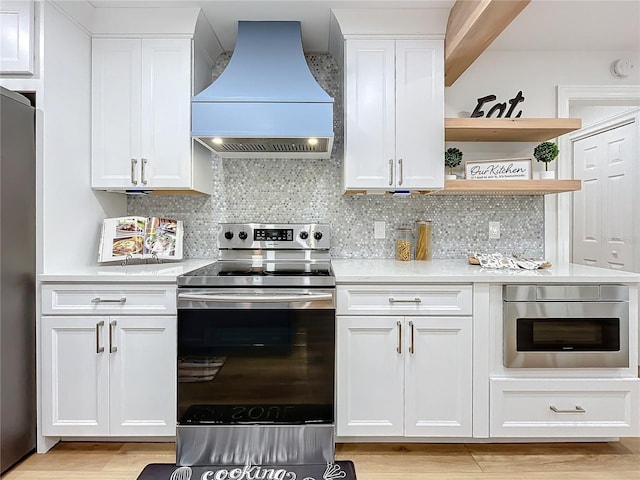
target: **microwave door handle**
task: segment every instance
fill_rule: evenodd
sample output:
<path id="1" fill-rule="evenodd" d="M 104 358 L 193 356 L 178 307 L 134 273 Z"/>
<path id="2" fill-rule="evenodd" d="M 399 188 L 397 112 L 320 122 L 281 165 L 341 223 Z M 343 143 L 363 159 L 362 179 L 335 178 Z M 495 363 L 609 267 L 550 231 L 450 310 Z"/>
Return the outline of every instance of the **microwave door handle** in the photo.
<path id="1" fill-rule="evenodd" d="M 210 302 L 221 302 L 228 303 L 232 302 L 253 303 L 288 302 L 292 302 L 316 300 L 329 300 L 333 299 L 332 293 L 324 293 L 306 294 L 298 295 L 294 294 L 290 295 L 255 295 L 213 294 L 195 294 L 181 293 L 177 295 L 179 300 L 192 300 Z"/>

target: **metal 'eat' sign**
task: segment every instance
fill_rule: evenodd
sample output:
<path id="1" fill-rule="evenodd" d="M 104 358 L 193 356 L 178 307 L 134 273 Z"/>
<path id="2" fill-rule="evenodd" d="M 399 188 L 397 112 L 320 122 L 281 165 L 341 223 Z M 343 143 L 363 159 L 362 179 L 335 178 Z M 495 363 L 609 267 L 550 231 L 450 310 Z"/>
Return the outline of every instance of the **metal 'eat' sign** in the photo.
<path id="1" fill-rule="evenodd" d="M 487 111 L 486 116 L 488 118 L 497 113 L 496 118 L 512 118 L 512 115 L 517 105 L 525 100 L 525 98 L 522 94 L 522 91 L 519 91 L 514 98 L 510 99 L 506 102 L 499 102 L 494 105 Z M 478 102 L 474 110 L 471 115 L 471 118 L 478 117 L 482 117 L 486 114 L 482 109 L 486 103 L 495 101 L 497 97 L 494 95 L 486 95 L 488 96 L 478 98 Z M 523 114 L 521 109 L 513 118 L 519 118 Z M 507 103 L 511 106 L 507 109 Z M 506 113 L 503 117 L 506 109 Z"/>

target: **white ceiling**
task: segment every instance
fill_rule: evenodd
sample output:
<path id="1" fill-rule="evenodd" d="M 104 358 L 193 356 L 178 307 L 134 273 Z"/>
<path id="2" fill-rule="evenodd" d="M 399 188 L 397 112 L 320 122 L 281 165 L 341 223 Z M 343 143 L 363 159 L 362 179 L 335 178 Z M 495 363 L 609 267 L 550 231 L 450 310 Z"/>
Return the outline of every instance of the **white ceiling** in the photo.
<path id="1" fill-rule="evenodd" d="M 640 52 L 640 0 L 533 0 L 524 10 L 490 46 L 488 50 L 509 50 L 524 51 L 547 50 L 618 50 Z M 302 21 L 303 46 L 306 51 L 328 51 L 330 8 L 394 8 L 451 7 L 455 0 L 193 0 L 178 1 L 174 0 L 89 0 L 89 4 L 97 8 L 120 7 L 157 7 L 198 6 L 203 9 L 224 49 L 230 52 L 234 47 L 238 20 L 298 20 Z"/>

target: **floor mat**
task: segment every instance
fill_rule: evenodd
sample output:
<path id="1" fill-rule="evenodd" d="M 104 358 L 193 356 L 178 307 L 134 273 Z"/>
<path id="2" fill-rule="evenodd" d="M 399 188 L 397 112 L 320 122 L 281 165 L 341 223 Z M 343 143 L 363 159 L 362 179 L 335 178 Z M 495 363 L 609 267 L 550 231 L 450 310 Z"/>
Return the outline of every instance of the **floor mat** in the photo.
<path id="1" fill-rule="evenodd" d="M 256 465 L 230 466 L 207 466 L 177 467 L 173 464 L 163 464 L 155 463 L 147 465 L 138 477 L 138 480 L 356 480 L 355 468 L 353 462 L 348 461 L 337 461 L 333 464 L 293 465 L 264 466 Z"/>

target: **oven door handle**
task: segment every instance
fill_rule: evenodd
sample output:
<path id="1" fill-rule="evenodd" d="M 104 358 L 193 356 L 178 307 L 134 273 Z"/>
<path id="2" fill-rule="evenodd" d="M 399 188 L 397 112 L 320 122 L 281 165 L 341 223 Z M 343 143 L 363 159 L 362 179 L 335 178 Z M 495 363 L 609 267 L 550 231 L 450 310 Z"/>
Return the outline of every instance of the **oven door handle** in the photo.
<path id="1" fill-rule="evenodd" d="M 191 300 L 211 302 L 222 302 L 226 303 L 233 302 L 258 303 L 287 302 L 293 302 L 317 300 L 329 300 L 333 299 L 333 293 L 327 293 L 300 294 L 284 295 L 248 295 L 226 294 L 197 294 L 181 293 L 177 295 L 179 300 Z"/>

